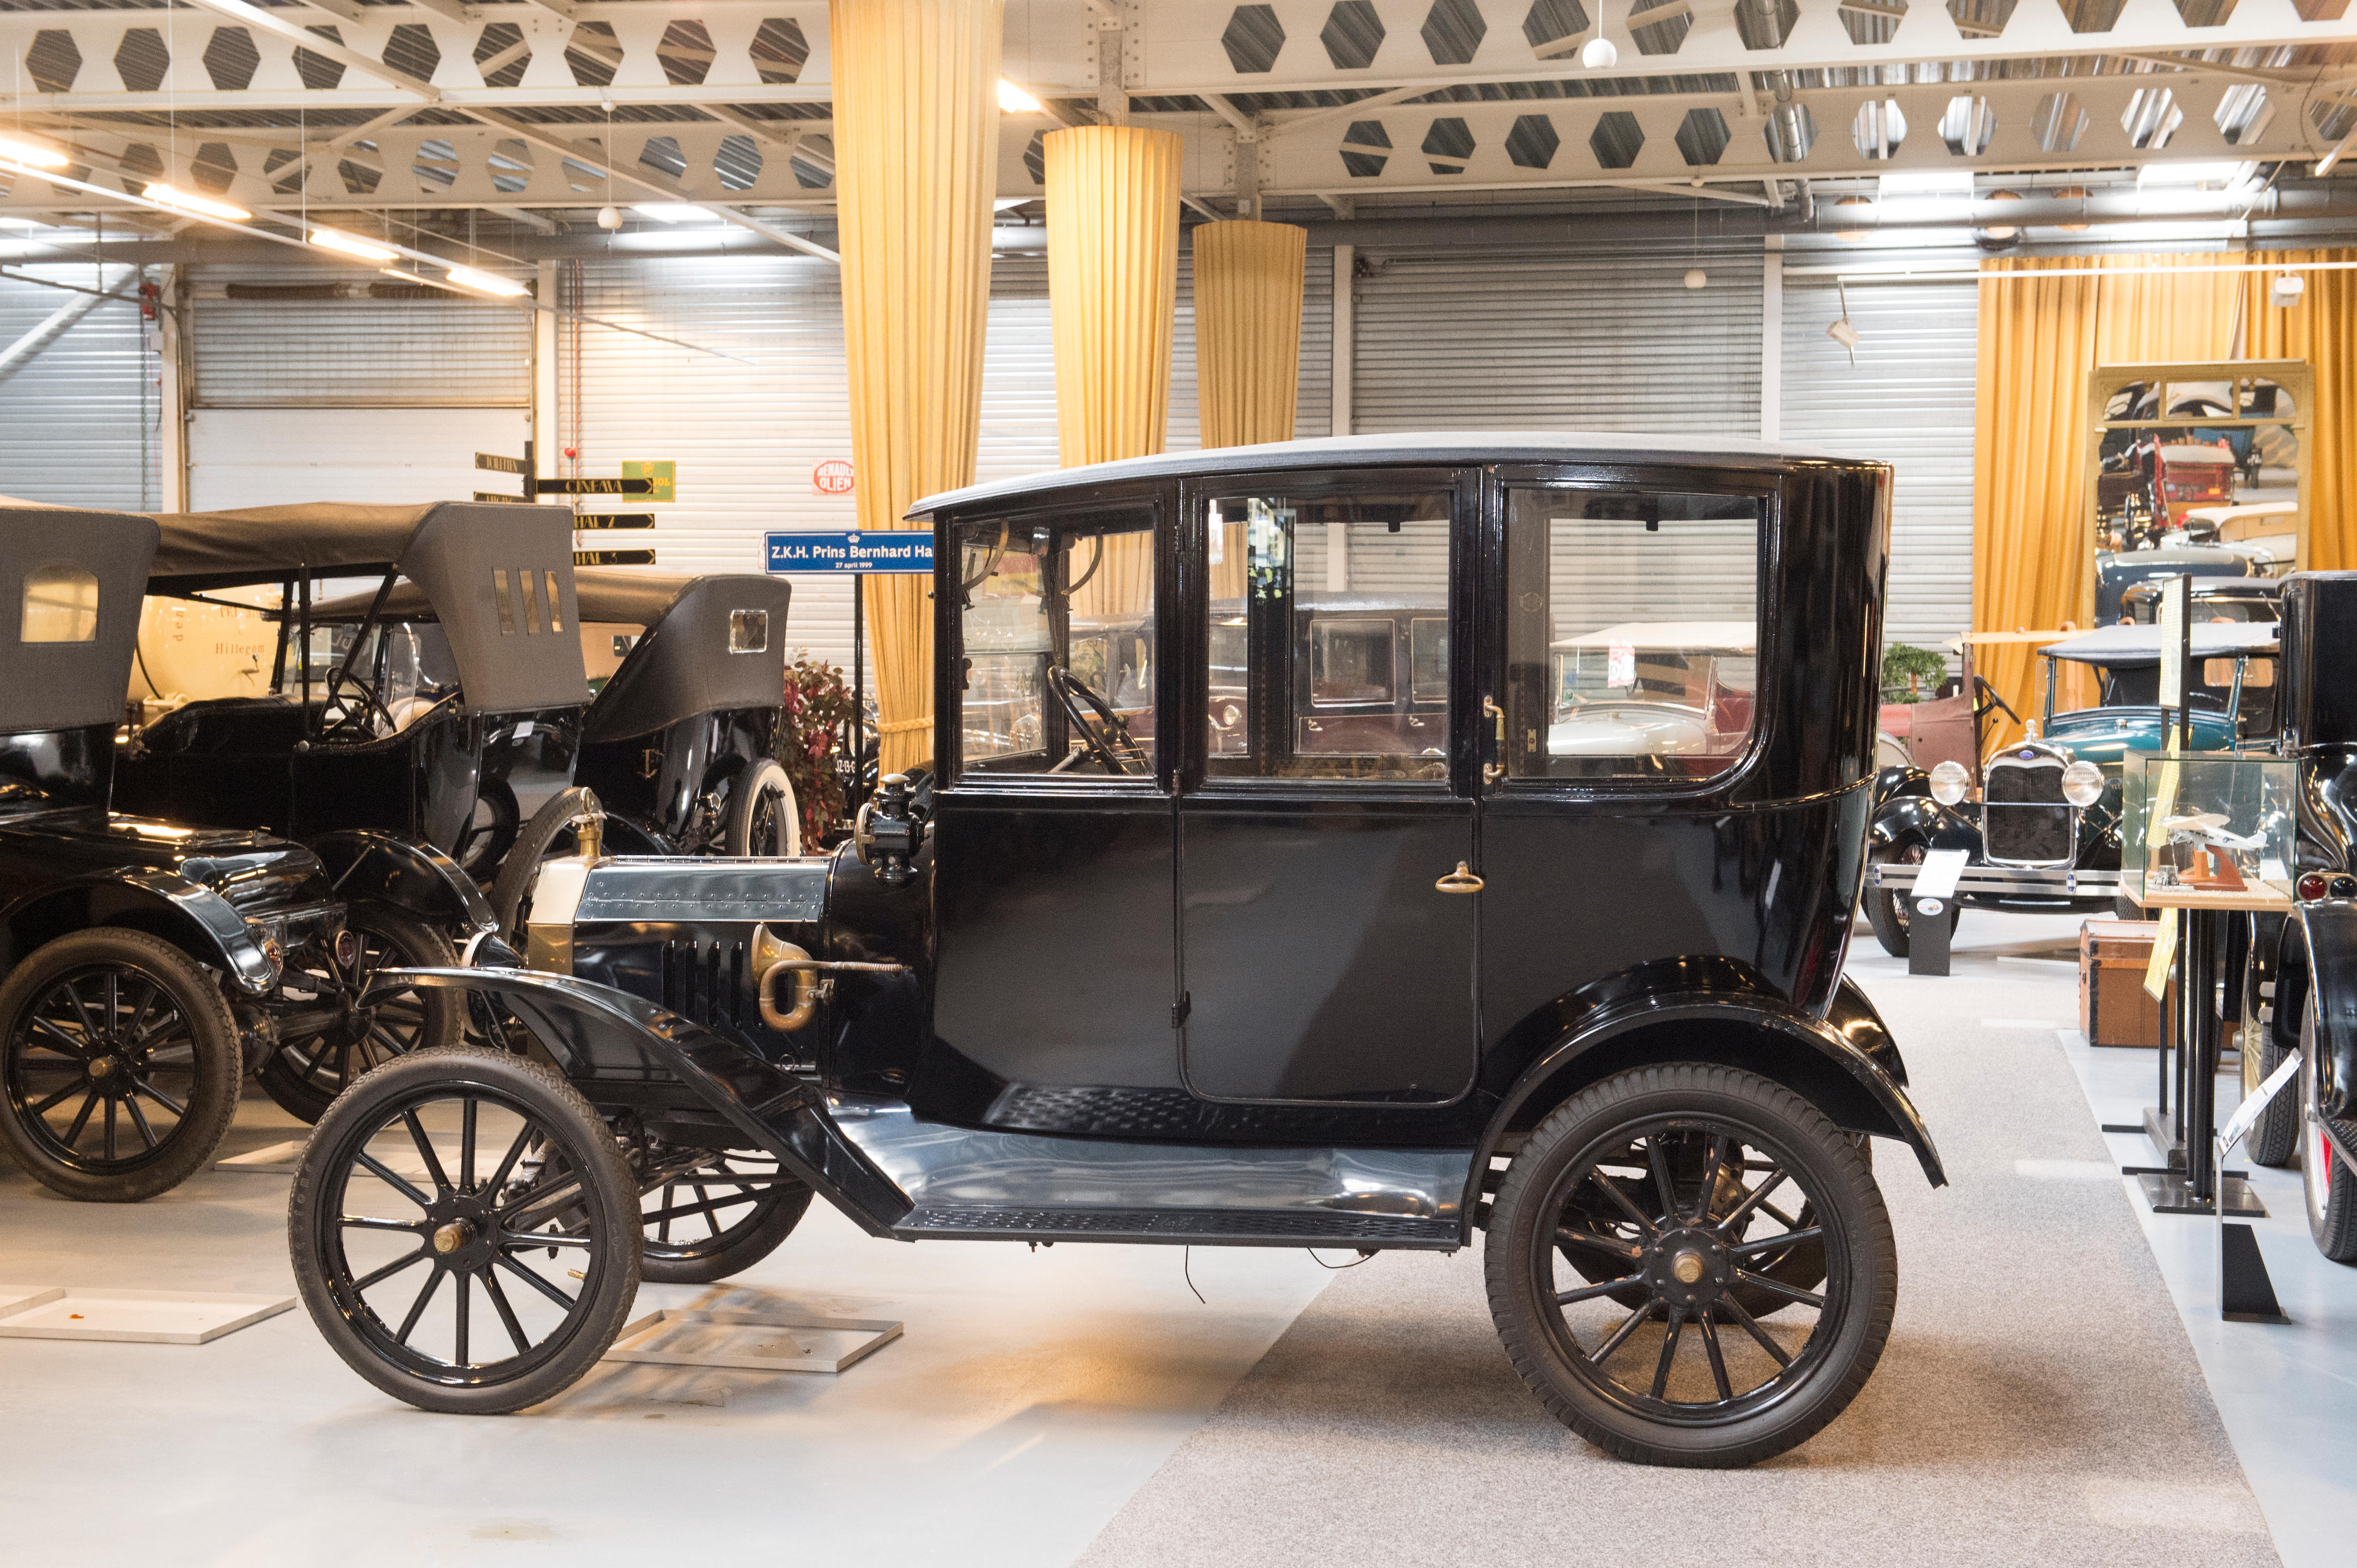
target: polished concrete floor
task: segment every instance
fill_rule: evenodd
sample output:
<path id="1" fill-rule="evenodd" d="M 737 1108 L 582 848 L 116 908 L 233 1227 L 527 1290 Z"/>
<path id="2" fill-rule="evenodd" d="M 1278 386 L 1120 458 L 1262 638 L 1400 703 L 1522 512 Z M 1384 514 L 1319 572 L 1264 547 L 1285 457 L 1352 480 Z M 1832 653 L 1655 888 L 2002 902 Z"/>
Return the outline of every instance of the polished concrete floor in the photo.
<path id="1" fill-rule="evenodd" d="M 817 1209 L 791 1244 L 729 1288 L 731 1300 L 905 1321 L 907 1337 L 837 1378 L 610 1366 L 549 1406 L 500 1420 L 430 1417 L 382 1397 L 334 1359 L 300 1309 L 200 1348 L 0 1340 L 2 1561 L 139 1563 L 615 1563 L 716 1548 L 747 1562 L 926 1557 L 965 1564 L 1146 1561 L 1136 1526 L 1189 1476 L 1189 1457 L 1248 1404 L 1255 1368 L 1335 1279 L 1369 1291 L 1395 1259 L 1335 1276 L 1302 1252 L 882 1243 Z M 2293 1568 L 2346 1560 L 2329 1539 L 2352 1502 L 2345 1459 L 2357 1402 L 2346 1350 L 2357 1316 L 2357 1272 L 2322 1263 L 2307 1243 L 2295 1173 L 2255 1173 L 2275 1213 L 2261 1240 L 2294 1325 L 2287 1328 L 2216 1323 L 2207 1223 L 2168 1217 L 2138 1220 L 2186 1337 L 2161 1348 L 2154 1427 L 2179 1437 L 2222 1426 L 2225 1472 L 2069 1494 L 2068 1506 L 2136 1521 L 2117 1556 L 2064 1552 L 2052 1561 L 2263 1561 L 2247 1498 Z M 284 1177 L 210 1171 L 167 1197 L 127 1208 L 73 1205 L 0 1171 L 0 1283 L 287 1292 Z M 2076 923 L 1969 914 L 1959 935 L 1956 984 L 1905 975 L 1860 929 L 1851 967 L 1894 1012 L 1960 1007 L 1957 1037 L 2050 1056 L 2053 1082 L 2083 1084 L 2085 1123 L 2131 1120 L 2150 1073 L 2143 1054 L 2091 1051 L 2074 1036 L 2075 973 L 2063 960 Z M 2069 1251 L 2043 1237 L 2019 1259 L 2005 1311 L 2049 1313 L 2052 1330 L 2101 1347 L 2104 1326 L 2073 1317 Z M 1447 1437 L 1445 1461 L 1472 1477 L 1526 1441 L 1527 1413 L 1507 1403 Z M 2054 1159 L 2025 1144 L 2012 1163 L 2025 1182 L 2120 1186 L 2092 1144 Z M 1488 1366 L 1477 1283 L 1464 1301 L 1418 1298 L 1466 1341 L 1466 1380 Z M 1313 1426 L 1283 1452 L 1341 1490 L 1364 1481 Z M 249 1100 L 224 1155 L 255 1149 L 300 1133 L 266 1101 Z M 1480 1277 L 1478 1255 L 1415 1261 L 1452 1291 Z M 700 1288 L 647 1287 L 641 1309 L 706 1300 Z M 2003 1092 L 1942 1115 L 2007 1118 Z M 1857 1444 L 1808 1461 L 1838 1479 Z M 1594 1476 L 1597 1456 L 1571 1444 L 1558 1463 Z M 1188 1509 L 1237 1515 L 1231 1498 L 1199 1493 Z M 1569 1491 L 1543 1504 L 1571 1524 L 1584 1505 Z M 1983 1489 L 1954 1506 L 2005 1509 L 2007 1494 Z M 1383 1361 L 1385 1380 L 1412 1379 L 1414 1356 Z M 1415 1561 L 1364 1541 L 1356 1561 Z M 1839 1539 L 1818 1538 L 1814 1562 L 1843 1561 Z M 1711 1483 L 1689 1477 L 1678 1492 L 1706 1499 Z M 2114 1138 L 2115 1160 L 2149 1157 Z M 2169 1357 L 2199 1369 L 2167 1380 Z M 1971 1201 L 1962 1183 L 1938 1200 Z"/>

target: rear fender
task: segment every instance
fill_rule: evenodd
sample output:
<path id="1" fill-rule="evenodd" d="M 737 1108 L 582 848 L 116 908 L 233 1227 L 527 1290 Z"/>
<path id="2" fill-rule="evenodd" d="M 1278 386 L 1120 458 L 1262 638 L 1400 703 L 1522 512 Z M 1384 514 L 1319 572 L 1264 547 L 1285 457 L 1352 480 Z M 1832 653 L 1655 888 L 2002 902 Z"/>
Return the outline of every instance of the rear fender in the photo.
<path id="1" fill-rule="evenodd" d="M 497 930 L 497 919 L 482 892 L 449 855 L 431 844 L 377 832 L 356 830 L 325 833 L 308 844 L 327 868 L 338 897 L 345 900 L 373 899 L 394 905 L 436 925 L 458 932 L 460 948 L 479 933 Z"/>
<path id="2" fill-rule="evenodd" d="M 913 1207 L 904 1193 L 837 1130 L 816 1087 L 692 1022 L 630 993 L 568 977 L 512 969 L 421 969 L 382 971 L 382 983 L 449 988 L 493 995 L 525 1026 L 570 1079 L 614 1078 L 676 1080 L 871 1234 L 887 1238 Z"/>
<path id="3" fill-rule="evenodd" d="M 170 943 L 199 964 L 222 971 L 248 995 L 265 996 L 279 983 L 280 965 L 264 949 L 261 938 L 228 901 L 213 890 L 167 871 L 117 868 L 94 873 L 55 887 L 9 913 L 7 919 L 8 959 L 12 962 L 49 941 L 78 929 L 108 927 L 141 930 Z"/>
<path id="4" fill-rule="evenodd" d="M 2316 1059 L 2303 1069 L 2315 1075 L 2319 1108 L 2326 1116 L 2341 1121 L 2357 1114 L 2357 900 L 2337 899 L 2300 905 L 2298 913 L 2306 963 L 2304 1006 L 2312 1005 L 2316 1020 Z M 2278 974 L 2276 1016 L 2279 1030 L 2287 1020 L 2281 976 L 2291 968 L 2287 961 Z M 2297 1043 L 2300 1019 L 2295 1013 L 2288 1019 L 2290 1038 Z"/>
<path id="5" fill-rule="evenodd" d="M 1513 1131 L 1530 1126 L 1585 1086 L 1631 1068 L 1671 1062 L 1706 1062 L 1754 1072 L 1795 1090 L 1846 1131 L 1900 1140 L 1912 1148 L 1931 1186 L 1946 1186 L 1944 1170 L 1932 1138 L 1902 1086 L 1904 1068 L 1884 1026 L 1864 995 L 1845 980 L 1828 1019 L 1819 1018 L 1767 996 L 1729 993 L 1639 998 L 1600 1012 L 1525 1070 L 1491 1114 L 1473 1165 L 1463 1208 L 1470 1221 L 1491 1159 Z"/>

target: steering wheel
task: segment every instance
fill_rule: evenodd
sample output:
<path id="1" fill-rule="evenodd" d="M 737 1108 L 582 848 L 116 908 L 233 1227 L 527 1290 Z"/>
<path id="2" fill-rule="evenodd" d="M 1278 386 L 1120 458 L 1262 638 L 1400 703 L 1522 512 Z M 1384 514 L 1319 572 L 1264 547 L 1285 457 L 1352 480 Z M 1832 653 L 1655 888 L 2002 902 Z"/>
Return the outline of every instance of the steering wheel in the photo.
<path id="1" fill-rule="evenodd" d="M 355 675 L 346 675 L 340 683 L 330 678 L 331 690 L 322 701 L 323 738 L 342 736 L 349 734 L 370 735 L 376 729 L 379 714 L 388 734 L 394 726 L 391 714 L 373 688 Z"/>
<path id="2" fill-rule="evenodd" d="M 1145 774 L 1151 771 L 1150 758 L 1131 735 L 1126 725 L 1103 698 L 1062 665 L 1050 665 L 1047 682 L 1087 750 L 1114 775 Z"/>
<path id="3" fill-rule="evenodd" d="M 2000 710 L 2018 725 L 2023 722 L 1986 678 L 1975 674 L 1974 678 L 1974 685 L 1978 695 L 1986 700 L 1976 703 L 1974 716 L 1976 727 L 1992 709 Z"/>

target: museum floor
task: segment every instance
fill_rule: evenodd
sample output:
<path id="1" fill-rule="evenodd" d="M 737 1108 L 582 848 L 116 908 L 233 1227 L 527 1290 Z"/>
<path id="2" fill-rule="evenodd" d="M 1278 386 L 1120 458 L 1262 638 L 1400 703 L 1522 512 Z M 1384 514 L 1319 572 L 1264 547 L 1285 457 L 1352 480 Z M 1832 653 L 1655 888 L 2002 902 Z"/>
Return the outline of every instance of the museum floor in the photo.
<path id="1" fill-rule="evenodd" d="M 1970 915 L 1951 978 L 1910 978 L 1860 930 L 1851 964 L 1898 1034 L 1954 1185 L 1933 1193 L 1894 1144 L 1877 1150 L 1903 1258 L 1899 1317 L 1878 1372 L 1844 1419 L 1802 1450 L 1745 1473 L 1673 1472 L 1608 1462 L 1546 1419 L 1516 1382 L 1488 1323 L 1478 1256 L 1391 1255 L 1335 1273 L 1302 1252 L 887 1245 L 819 1209 L 781 1251 L 724 1290 L 648 1286 L 646 1307 L 729 1297 L 906 1321 L 907 1336 L 837 1378 L 614 1365 L 526 1416 L 475 1420 L 424 1414 L 381 1396 L 338 1363 L 298 1309 L 199 1348 L 14 1340 L 0 1345 L 7 1438 L 0 1496 L 9 1561 L 121 1564 L 620 1563 L 716 1548 L 742 1562 L 938 1561 L 961 1564 L 1629 1563 L 1699 1527 L 1712 1554 L 1766 1563 L 2338 1563 L 2326 1530 L 2352 1501 L 2342 1434 L 2357 1424 L 2357 1385 L 2332 1349 L 2357 1328 L 2357 1273 L 2321 1262 L 2306 1240 L 2296 1173 L 2256 1172 L 2274 1214 L 2260 1233 L 2292 1327 L 2218 1325 L 2206 1222 L 2147 1217 L 2115 1167 L 2138 1152 L 2097 1122 L 2132 1120 L 2151 1076 L 2143 1053 L 2090 1051 L 2074 1033 L 2073 921 Z M 212 1171 L 136 1208 L 79 1207 L 0 1175 L 0 1282 L 210 1290 L 288 1290 L 282 1176 Z M 273 1105 L 248 1100 L 224 1158 L 296 1135 Z"/>

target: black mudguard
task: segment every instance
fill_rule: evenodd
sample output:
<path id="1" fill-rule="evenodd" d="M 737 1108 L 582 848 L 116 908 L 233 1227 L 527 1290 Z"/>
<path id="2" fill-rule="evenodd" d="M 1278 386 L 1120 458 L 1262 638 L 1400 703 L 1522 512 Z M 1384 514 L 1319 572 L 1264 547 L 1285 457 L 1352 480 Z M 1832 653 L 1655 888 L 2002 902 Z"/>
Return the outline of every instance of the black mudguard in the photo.
<path id="1" fill-rule="evenodd" d="M 145 931 L 172 944 L 200 964 L 223 970 L 242 991 L 255 997 L 267 994 L 279 983 L 280 969 L 238 909 L 214 890 L 170 871 L 118 867 L 94 872 L 47 890 L 40 897 L 10 913 L 8 949 L 16 958 L 68 931 L 96 927 L 117 927 Z"/>
<path id="2" fill-rule="evenodd" d="M 461 950 L 478 934 L 497 930 L 498 921 L 486 897 L 453 858 L 434 845 L 378 832 L 356 830 L 324 833 L 308 845 L 326 866 L 338 897 L 345 900 L 373 899 L 393 904 L 436 925 L 457 932 Z"/>
<path id="3" fill-rule="evenodd" d="M 2327 1117 L 2346 1121 L 2357 1113 L 2357 900 L 2334 899 L 2300 905 L 2298 913 L 2307 961 L 2307 1004 L 2315 1008 L 2317 1060 L 2305 1069 L 2315 1074 L 2319 1107 Z M 2283 1020 L 2286 999 L 2279 983 L 2276 1007 L 2278 1021 Z M 2296 1015 L 2288 1021 L 2291 1038 L 2297 1039 L 2299 1021 Z"/>
<path id="4" fill-rule="evenodd" d="M 572 978 L 516 969 L 384 970 L 381 981 L 492 993 L 527 1026 L 569 1078 L 673 1079 L 871 1234 L 888 1238 L 913 1206 L 904 1193 L 835 1128 L 818 1088 L 677 1015 L 630 993 Z"/>

